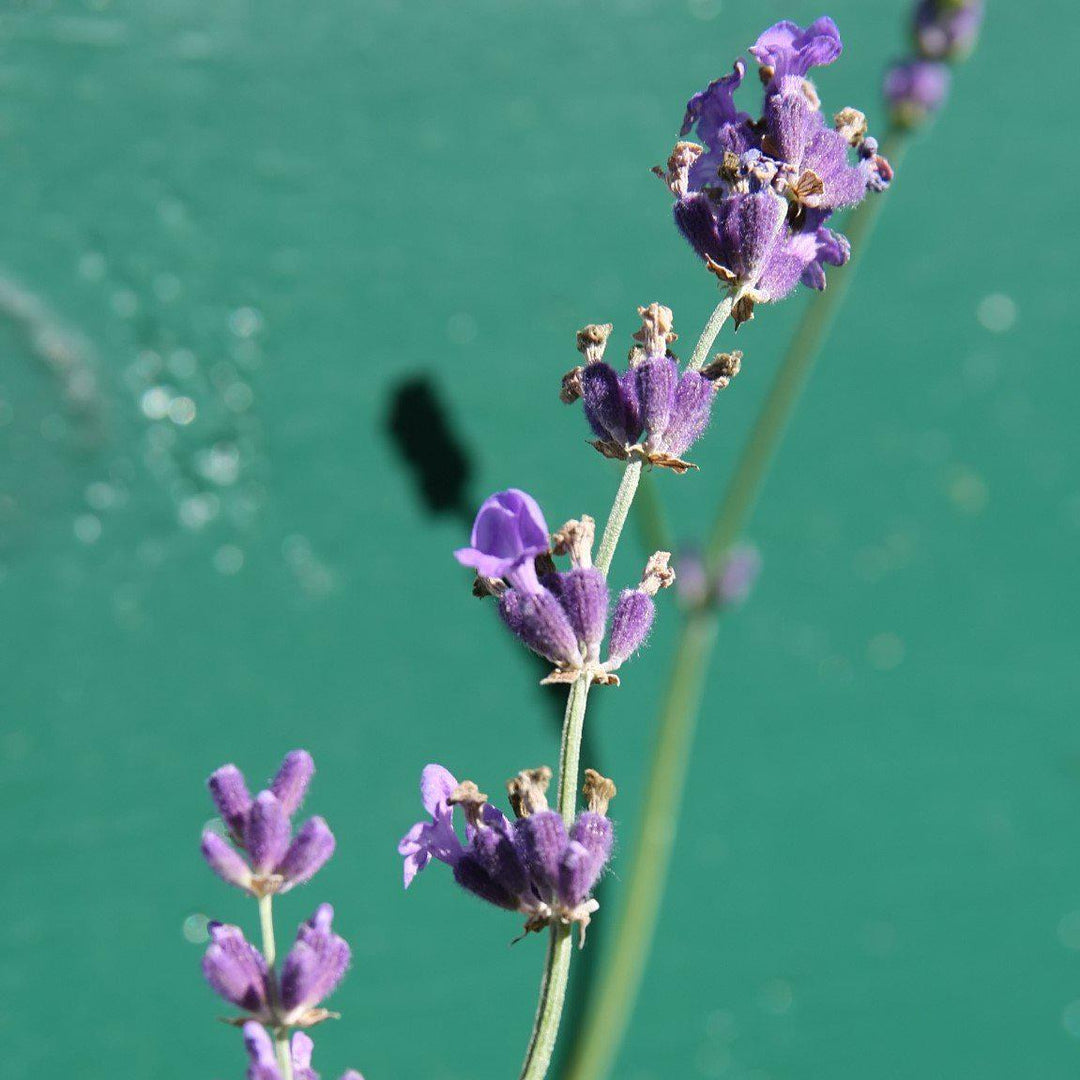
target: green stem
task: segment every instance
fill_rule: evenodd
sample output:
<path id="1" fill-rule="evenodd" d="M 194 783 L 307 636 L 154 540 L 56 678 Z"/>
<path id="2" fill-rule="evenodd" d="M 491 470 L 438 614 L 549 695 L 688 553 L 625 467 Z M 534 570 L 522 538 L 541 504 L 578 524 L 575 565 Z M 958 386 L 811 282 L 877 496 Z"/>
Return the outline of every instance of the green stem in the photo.
<path id="1" fill-rule="evenodd" d="M 596 567 L 605 575 L 608 571 L 637 489 L 642 469 L 642 461 L 638 459 L 627 463 L 623 476 L 604 530 L 595 562 Z"/>
<path id="2" fill-rule="evenodd" d="M 272 969 L 276 961 L 276 951 L 272 905 L 273 898 L 272 893 L 259 897 L 258 902 L 263 947 L 262 951 L 268 967 Z"/>
<path id="3" fill-rule="evenodd" d="M 276 959 L 276 950 L 272 903 L 273 894 L 258 897 L 258 903 L 262 940 L 262 951 L 268 967 L 273 972 Z M 293 1071 L 288 1029 L 284 1027 L 274 1028 L 273 1034 L 275 1051 L 279 1071 L 283 1080 L 293 1080 Z M 272 981 L 271 985 L 276 1006 L 277 999 L 276 981 Z"/>
<path id="4" fill-rule="evenodd" d="M 602 1080 L 609 1075 L 629 1021 L 655 935 L 676 833 L 679 806 L 706 672 L 718 620 L 715 614 L 696 612 L 689 615 L 683 627 L 658 724 L 652 768 L 647 782 L 639 842 L 626 881 L 625 899 L 611 948 L 612 952 L 571 1056 L 567 1080 Z M 768 468 L 818 352 L 851 283 L 855 268 L 854 263 L 835 275 L 828 291 L 807 307 L 746 446 L 736 466 L 710 536 L 706 555 L 714 568 L 745 526 L 768 472 Z M 849 216 L 845 230 L 857 258 L 863 254 L 881 206 L 882 198 L 867 198 Z M 896 163 L 904 150 L 904 141 L 898 133 L 887 139 L 882 151 Z M 703 363 L 712 341 L 702 348 L 705 333 L 693 357 Z"/>
<path id="5" fill-rule="evenodd" d="M 555 920 L 549 931 L 549 942 L 533 1029 L 520 1074 L 520 1080 L 543 1080 L 547 1073 L 555 1046 L 564 1005 L 572 952 L 571 927 Z M 568 827 L 573 823 L 577 796 L 581 744 L 591 676 L 584 672 L 571 686 L 568 694 L 561 739 L 557 796 L 557 809 Z M 606 523 L 595 565 L 606 575 L 636 492 L 641 472 L 641 460 L 628 462 Z"/>
<path id="6" fill-rule="evenodd" d="M 688 370 L 698 371 L 704 366 L 710 350 L 721 329 L 730 315 L 735 303 L 739 300 L 739 295 L 729 292 L 718 304 L 709 317 L 687 366 Z"/>

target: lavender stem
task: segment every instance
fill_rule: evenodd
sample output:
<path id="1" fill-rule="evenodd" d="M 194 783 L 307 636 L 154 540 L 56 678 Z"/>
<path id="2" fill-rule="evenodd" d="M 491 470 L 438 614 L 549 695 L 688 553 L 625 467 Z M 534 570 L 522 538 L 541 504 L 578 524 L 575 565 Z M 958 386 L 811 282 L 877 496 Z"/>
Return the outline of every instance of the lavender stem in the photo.
<path id="1" fill-rule="evenodd" d="M 258 904 L 262 937 L 262 950 L 268 966 L 273 969 L 276 959 L 276 951 L 272 905 L 273 895 L 269 894 L 258 898 Z"/>
<path id="2" fill-rule="evenodd" d="M 262 951 L 268 967 L 273 970 L 276 959 L 276 948 L 273 915 L 273 893 L 258 897 L 258 903 L 262 940 Z M 289 1042 L 288 1028 L 277 1028 L 274 1032 L 274 1045 L 279 1071 L 283 1080 L 294 1080 L 292 1061 Z M 276 986 L 276 980 L 272 985 Z"/>
<path id="3" fill-rule="evenodd" d="M 638 459 L 628 462 L 604 530 L 595 563 L 596 567 L 606 576 L 637 490 L 642 468 L 642 461 Z"/>
<path id="4" fill-rule="evenodd" d="M 687 366 L 687 370 L 698 371 L 704 366 L 711 348 L 723 326 L 731 314 L 733 307 L 741 294 L 729 293 L 718 304 L 710 316 L 702 332 Z"/>

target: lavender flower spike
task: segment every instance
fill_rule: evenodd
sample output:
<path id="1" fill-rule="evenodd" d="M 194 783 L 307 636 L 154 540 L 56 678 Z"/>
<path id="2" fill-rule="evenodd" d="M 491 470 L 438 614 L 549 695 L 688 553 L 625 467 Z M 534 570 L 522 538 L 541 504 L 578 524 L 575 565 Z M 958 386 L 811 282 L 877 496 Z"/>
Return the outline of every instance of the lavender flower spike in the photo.
<path id="1" fill-rule="evenodd" d="M 615 792 L 615 785 L 587 769 L 583 791 L 589 801 L 589 810 L 580 814 L 568 833 L 561 816 L 549 808 L 545 794 L 553 773 L 547 767 L 524 770 L 506 784 L 517 821 L 511 823 L 470 780 L 460 783 L 444 798 L 447 783 L 453 779 L 444 769 L 439 794 L 448 808 L 460 806 L 464 812 L 467 842 L 463 847 L 454 835 L 456 847 L 452 865 L 455 883 L 491 905 L 526 915 L 525 932 L 540 930 L 556 921 L 579 926 L 581 934 L 599 905 L 590 895 L 611 854 L 613 831 L 606 814 L 608 802 Z M 409 858 L 420 843 L 413 828 L 402 843 Z"/>
<path id="2" fill-rule="evenodd" d="M 615 610 L 609 642 L 609 657 L 604 666 L 610 673 L 616 670 L 641 648 L 647 638 L 655 616 L 655 603 L 653 599 L 658 591 L 673 584 L 675 580 L 675 571 L 669 567 L 670 552 L 656 552 L 648 561 L 640 583 L 637 588 L 624 590 L 620 596 Z"/>
<path id="3" fill-rule="evenodd" d="M 351 952 L 346 942 L 332 931 L 333 907 L 322 903 L 311 918 L 300 926 L 295 943 L 283 962 L 280 981 L 280 1026 L 309 1026 L 334 1015 L 317 1006 L 339 985 L 350 963 Z"/>
<path id="4" fill-rule="evenodd" d="M 248 1080 L 283 1080 L 276 1059 L 272 1040 L 261 1024 L 249 1022 L 243 1025 L 245 1047 L 250 1061 L 246 1076 Z M 310 1067 L 314 1043 L 309 1036 L 302 1032 L 295 1032 L 292 1038 L 290 1049 L 294 1080 L 319 1080 L 319 1075 Z M 363 1080 L 359 1073 L 348 1069 L 339 1080 Z"/>
<path id="5" fill-rule="evenodd" d="M 925 60 L 909 60 L 895 64 L 887 71 L 884 83 L 884 95 L 889 104 L 894 123 L 899 127 L 907 129 L 918 127 L 939 110 L 947 97 L 950 80 L 950 69 L 943 63 Z"/>
<path id="6" fill-rule="evenodd" d="M 291 817 L 302 801 L 314 771 L 312 759 L 306 751 L 296 750 L 287 755 L 269 788 L 251 799 L 242 773 L 233 765 L 226 765 L 215 771 L 208 780 L 208 786 L 235 847 L 211 828 L 203 832 L 202 852 L 208 864 L 222 879 L 256 897 L 285 892 L 309 880 L 333 854 L 336 840 L 322 817 L 310 818 L 293 837 Z M 246 861 L 239 851 L 245 851 L 250 858 Z"/>
<path id="7" fill-rule="evenodd" d="M 667 347 L 676 340 L 671 309 L 655 302 L 637 309 L 643 324 L 633 336 L 637 344 L 631 352 L 628 370 L 620 373 L 603 361 L 593 342 L 597 331 L 603 329 L 605 342 L 611 327 L 588 326 L 578 332 L 578 342 L 589 363 L 564 375 L 561 399 L 568 404 L 580 397 L 591 429 L 598 437 L 591 445 L 606 457 L 624 460 L 636 459 L 682 474 L 697 467 L 682 457 L 708 426 L 716 391 L 727 386 L 738 369 L 738 354 L 723 357 L 724 365 L 711 365 L 703 371 L 679 370 L 678 361 Z M 770 195 L 779 206 L 775 229 L 779 229 L 787 212 L 783 199 Z M 699 204 L 692 200 L 678 204 L 692 216 Z M 710 231 L 715 223 L 707 207 L 703 228 Z"/>
<path id="8" fill-rule="evenodd" d="M 805 28 L 783 21 L 764 31 L 749 52 L 760 62 L 765 94 L 760 123 L 735 107 L 733 94 L 742 82 L 744 67 L 738 60 L 733 74 L 716 81 L 689 101 L 680 136 L 685 137 L 693 128 L 704 145 L 679 141 L 664 170 L 658 170 L 675 198 L 674 215 L 677 227 L 725 288 L 738 298 L 732 313 L 738 324 L 752 317 L 755 304 L 780 300 L 801 283 L 818 290 L 825 286 L 824 265 L 841 265 L 849 255 L 846 241 L 826 228 L 832 211 L 858 203 L 870 191 L 884 190 L 893 173 L 867 132 L 865 117 L 855 109 L 843 109 L 830 125 L 825 121 L 817 94 L 807 75 L 815 67 L 832 63 L 843 51 L 836 25 L 824 16 Z"/>
<path id="9" fill-rule="evenodd" d="M 927 59 L 956 61 L 964 59 L 975 46 L 984 14 L 983 0 L 920 0 L 915 9 L 914 24 L 914 36 L 920 54 Z"/>

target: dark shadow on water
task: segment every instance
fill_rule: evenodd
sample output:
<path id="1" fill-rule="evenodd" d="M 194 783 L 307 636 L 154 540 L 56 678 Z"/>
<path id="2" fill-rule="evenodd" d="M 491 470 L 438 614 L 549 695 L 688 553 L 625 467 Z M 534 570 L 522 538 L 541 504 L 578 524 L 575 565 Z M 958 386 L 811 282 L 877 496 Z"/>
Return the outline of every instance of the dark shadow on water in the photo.
<path id="1" fill-rule="evenodd" d="M 449 514 L 471 523 L 474 502 L 468 491 L 474 470 L 473 461 L 433 380 L 425 375 L 410 376 L 391 389 L 386 418 L 386 431 L 402 460 L 413 474 L 418 496 L 424 507 L 432 514 Z"/>

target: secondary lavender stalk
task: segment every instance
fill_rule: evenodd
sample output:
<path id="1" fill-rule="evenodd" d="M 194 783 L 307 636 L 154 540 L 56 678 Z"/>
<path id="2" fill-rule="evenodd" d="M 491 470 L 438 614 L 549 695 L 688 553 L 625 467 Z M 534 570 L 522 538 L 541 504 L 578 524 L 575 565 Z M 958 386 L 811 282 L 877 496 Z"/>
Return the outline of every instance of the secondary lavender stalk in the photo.
<path id="1" fill-rule="evenodd" d="M 674 843 L 683 787 L 705 678 L 718 623 L 717 611 L 693 612 L 683 624 L 661 713 L 641 816 L 640 838 L 634 853 L 610 959 L 605 958 L 602 975 L 571 1058 L 567 1080 L 601 1080 L 609 1074 L 635 1002 L 654 937 Z M 813 362 L 851 283 L 854 265 L 822 297 L 807 308 L 743 454 L 737 464 L 713 528 L 706 556 L 714 569 L 745 524 Z M 854 252 L 862 254 L 880 206 L 879 200 L 867 200 L 854 209 L 846 224 Z M 888 139 L 887 157 L 899 159 L 905 142 L 898 134 Z"/>

